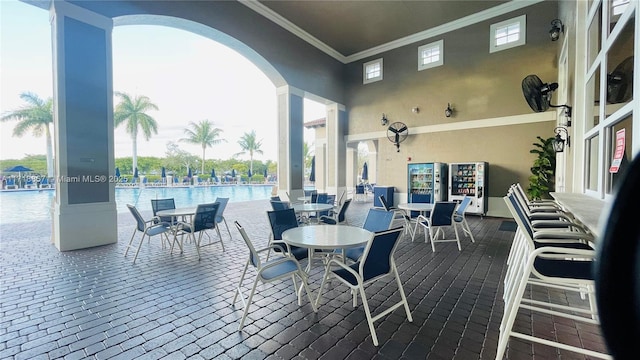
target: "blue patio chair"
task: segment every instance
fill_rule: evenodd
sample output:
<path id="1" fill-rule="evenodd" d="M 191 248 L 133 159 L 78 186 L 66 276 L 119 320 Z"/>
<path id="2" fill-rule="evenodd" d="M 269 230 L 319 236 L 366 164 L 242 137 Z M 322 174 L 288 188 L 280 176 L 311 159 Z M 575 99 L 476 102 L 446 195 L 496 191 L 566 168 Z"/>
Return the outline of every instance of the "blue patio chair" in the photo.
<path id="1" fill-rule="evenodd" d="M 454 213 L 453 218 L 455 226 L 461 226 L 462 232 L 465 237 L 469 236 L 474 243 L 475 240 L 466 219 L 465 214 L 467 208 L 471 202 L 471 197 L 465 195 L 460 203 L 456 209 Z"/>
<path id="2" fill-rule="evenodd" d="M 417 233 L 417 226 L 421 226 L 424 227 L 425 237 L 425 243 L 430 241 L 432 249 L 435 253 L 435 242 L 456 242 L 458 246 L 459 252 L 461 249 L 457 228 L 454 223 L 453 216 L 456 208 L 458 204 L 455 202 L 436 201 L 429 217 L 428 218 L 422 215 L 419 215 L 416 221 L 416 227 L 413 234 Z M 446 239 L 444 230 L 451 227 L 455 233 L 455 239 Z M 442 235 L 442 239 L 438 239 L 438 235 Z"/>
<path id="3" fill-rule="evenodd" d="M 353 199 L 347 199 L 339 208 L 339 210 L 332 215 L 326 216 L 321 216 L 320 221 L 326 224 L 335 225 L 335 224 L 344 223 L 348 225 L 348 222 L 346 217 L 346 213 L 352 200 Z"/>
<path id="4" fill-rule="evenodd" d="M 283 201 L 270 200 L 270 202 L 271 206 L 274 211 L 281 210 L 291 209 L 289 202 Z"/>
<path id="5" fill-rule="evenodd" d="M 191 218 L 191 222 L 182 221 L 177 224 L 177 235 L 185 235 L 191 238 L 195 244 L 199 261 L 201 257 L 200 248 L 202 246 L 202 239 L 206 230 L 216 230 L 223 252 L 225 251 L 224 244 L 215 219 L 220 203 L 215 201 L 214 203 L 202 204 L 198 205 L 195 213 Z M 170 250 L 172 251 L 177 238 L 176 236 Z M 179 245 L 182 250 L 183 249 L 182 236 Z M 212 245 L 211 241 L 206 245 Z"/>
<path id="6" fill-rule="evenodd" d="M 393 212 L 375 208 L 370 208 L 362 228 L 372 232 L 378 232 L 390 229 L 393 222 L 394 214 Z M 346 249 L 344 253 L 346 258 L 355 262 L 361 258 L 366 247 L 359 247 L 355 248 Z"/>
<path id="7" fill-rule="evenodd" d="M 294 286 L 294 293 L 297 292 L 296 276 L 300 279 L 305 290 L 310 303 L 314 312 L 318 312 L 315 304 L 312 300 L 307 281 L 307 275 L 294 257 L 286 254 L 280 246 L 276 244 L 272 244 L 268 247 L 262 249 L 256 250 L 253 245 L 251 240 L 242 226 L 236 220 L 235 224 L 249 250 L 249 255 L 240 279 L 239 283 L 234 292 L 234 297 L 232 303 L 235 307 L 237 296 L 240 295 L 243 303 L 243 313 L 238 330 L 241 331 L 247 317 L 251 303 L 257 287 L 258 282 L 267 283 L 282 279 L 292 278 Z M 248 297 L 246 300 L 242 291 L 242 284 L 248 269 L 250 265 L 255 268 L 257 273 Z M 281 255 L 271 260 L 262 261 L 259 254 L 267 251 L 267 255 L 278 248 Z M 276 292 L 281 291 L 277 288 Z"/>
<path id="8" fill-rule="evenodd" d="M 165 241 L 169 242 L 169 238 L 165 234 L 171 230 L 170 226 L 166 223 L 156 223 L 152 220 L 145 220 L 134 205 L 127 204 L 127 207 L 136 221 L 136 226 L 129 242 L 126 246 L 126 250 L 124 256 L 126 257 L 130 248 L 134 248 L 136 249 L 133 261 L 134 264 L 135 262 L 145 237 L 151 238 L 151 237 L 159 235 L 164 236 Z M 137 232 L 142 232 L 142 236 L 137 246 L 132 243 Z"/>
<path id="9" fill-rule="evenodd" d="M 6 179 L 6 189 L 16 189 L 17 187 L 15 183 L 15 179 L 12 177 L 10 177 Z"/>
<path id="10" fill-rule="evenodd" d="M 277 210 L 271 211 L 267 211 L 268 220 L 271 227 L 271 233 L 269 245 L 279 245 L 279 247 L 274 248 L 275 251 L 279 251 L 279 249 L 283 249 L 298 260 L 308 258 L 308 249 L 294 246 L 290 246 L 282 241 L 282 233 L 287 230 L 293 228 L 298 227 L 298 221 L 294 209 L 289 208 L 287 209 Z"/>
<path id="11" fill-rule="evenodd" d="M 400 235 L 403 229 L 401 227 L 376 233 L 375 233 L 366 245 L 361 260 L 353 264 L 348 265 L 336 258 L 332 259 L 328 262 L 316 300 L 316 306 L 318 305 L 326 283 L 331 279 L 336 279 L 351 289 L 353 296 L 353 306 L 357 307 L 357 295 L 360 294 L 371 334 L 374 346 L 379 345 L 374 323 L 378 320 L 397 309 L 403 306 L 409 323 L 413 321 L 406 296 L 394 260 L 394 255 Z M 379 314 L 372 316 L 365 290 L 365 286 L 387 277 L 394 276 L 401 300 Z M 390 295 L 384 294 L 385 303 L 386 305 Z M 388 286 L 385 280 L 384 287 Z"/>
<path id="12" fill-rule="evenodd" d="M 216 197 L 216 201 L 221 205 L 219 205 L 218 210 L 216 214 L 216 226 L 221 223 L 224 222 L 226 228 L 229 234 L 230 238 L 231 239 L 232 239 L 232 235 L 229 228 L 225 218 L 224 216 L 224 212 L 229 201 L 229 198 Z M 219 234 L 219 229 L 218 232 Z"/>
<path id="13" fill-rule="evenodd" d="M 170 216 L 158 216 L 157 212 L 164 210 L 171 210 L 175 209 L 175 202 L 174 198 L 168 198 L 164 199 L 151 199 L 151 205 L 154 218 L 154 222 L 157 223 L 163 222 L 167 224 L 174 225 L 178 222 L 174 217 Z"/>

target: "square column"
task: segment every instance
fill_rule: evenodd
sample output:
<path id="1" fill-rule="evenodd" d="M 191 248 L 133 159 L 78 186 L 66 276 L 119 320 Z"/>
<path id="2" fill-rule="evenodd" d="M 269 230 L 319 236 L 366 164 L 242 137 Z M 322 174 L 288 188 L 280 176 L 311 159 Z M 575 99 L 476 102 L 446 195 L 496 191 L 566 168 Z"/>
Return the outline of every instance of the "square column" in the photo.
<path id="1" fill-rule="evenodd" d="M 303 147 L 304 138 L 303 133 L 304 126 L 303 123 L 304 116 L 303 112 L 304 108 L 303 102 L 304 92 L 289 86 L 284 86 L 277 89 L 278 105 L 278 129 L 279 136 L 278 173 L 278 181 L 280 194 L 284 194 L 285 190 L 291 193 L 291 189 L 303 189 L 304 181 L 304 170 Z"/>
<path id="2" fill-rule="evenodd" d="M 115 183 L 111 181 L 114 176 L 114 141 L 111 32 L 113 25 L 112 20 L 63 1 L 53 1 L 50 8 L 53 39 L 54 83 L 54 133 L 56 186 L 53 226 L 53 241 L 60 251 L 88 248 L 117 242 L 117 213 L 115 199 Z"/>
<path id="3" fill-rule="evenodd" d="M 347 114 L 343 105 L 335 103 L 327 105 L 326 132 L 327 143 L 326 160 L 327 180 L 326 189 L 330 192 L 338 194 L 346 188 L 346 159 L 347 147 L 345 139 Z"/>

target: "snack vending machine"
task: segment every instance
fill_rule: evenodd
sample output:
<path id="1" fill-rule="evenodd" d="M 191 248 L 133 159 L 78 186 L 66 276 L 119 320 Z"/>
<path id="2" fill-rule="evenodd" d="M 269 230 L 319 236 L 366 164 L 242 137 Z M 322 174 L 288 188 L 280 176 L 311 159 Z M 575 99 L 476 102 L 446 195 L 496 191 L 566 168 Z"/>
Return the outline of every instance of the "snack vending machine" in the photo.
<path id="1" fill-rule="evenodd" d="M 488 162 L 473 162 L 471 163 L 453 163 L 449 164 L 449 201 L 455 201 L 460 202 L 465 195 L 472 198 L 471 202 L 467 208 L 466 213 L 485 215 L 488 209 L 488 202 L 486 189 L 488 176 Z"/>
<path id="2" fill-rule="evenodd" d="M 422 198 L 429 197 L 429 203 L 433 203 L 436 201 L 442 201 L 446 200 L 447 176 L 447 165 L 443 163 L 417 163 L 413 164 L 408 164 L 408 202 L 412 202 L 412 194 L 421 195 Z"/>

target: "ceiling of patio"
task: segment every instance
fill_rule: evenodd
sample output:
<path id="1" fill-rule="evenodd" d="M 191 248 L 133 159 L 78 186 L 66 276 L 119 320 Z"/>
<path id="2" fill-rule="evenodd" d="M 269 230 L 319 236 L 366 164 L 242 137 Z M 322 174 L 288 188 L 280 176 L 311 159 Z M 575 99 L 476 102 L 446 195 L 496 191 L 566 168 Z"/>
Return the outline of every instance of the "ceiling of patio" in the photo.
<path id="1" fill-rule="evenodd" d="M 488 1 L 482 0 L 448 1 L 429 0 L 363 1 L 285 0 L 262 0 L 254 10 L 259 12 L 266 7 L 315 38 L 346 57 L 365 51 L 414 34 L 438 27 L 481 12 L 504 5 L 511 1 Z"/>

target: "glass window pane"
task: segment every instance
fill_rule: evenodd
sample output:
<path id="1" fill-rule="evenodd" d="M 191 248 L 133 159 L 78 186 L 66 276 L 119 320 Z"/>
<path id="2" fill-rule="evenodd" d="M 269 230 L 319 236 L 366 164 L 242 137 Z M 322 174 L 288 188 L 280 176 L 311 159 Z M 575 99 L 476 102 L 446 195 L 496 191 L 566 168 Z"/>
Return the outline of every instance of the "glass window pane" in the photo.
<path id="1" fill-rule="evenodd" d="M 606 156 L 607 168 L 606 166 L 607 175 L 606 194 L 613 194 L 632 157 L 632 116 L 628 116 L 621 121 L 615 124 L 610 130 L 611 141 Z"/>
<path id="2" fill-rule="evenodd" d="M 594 137 L 586 140 L 586 146 L 588 159 L 587 160 L 587 179 L 586 187 L 588 190 L 597 191 L 598 189 L 598 169 L 599 165 L 598 160 L 598 149 L 599 135 Z"/>
<path id="3" fill-rule="evenodd" d="M 585 104 L 587 104 L 585 115 L 585 130 L 589 130 L 600 123 L 599 117 L 600 97 L 600 68 L 599 66 L 591 77 L 587 82 L 586 87 L 586 91 Z"/>
<path id="4" fill-rule="evenodd" d="M 602 10 L 600 4 L 599 7 L 589 27 L 588 32 L 588 41 L 587 48 L 588 62 L 587 64 L 589 68 L 594 62 L 601 48 L 601 38 Z"/>
<path id="5" fill-rule="evenodd" d="M 625 104 L 633 99 L 633 78 L 634 68 L 633 59 L 635 38 L 634 37 L 635 22 L 633 18 L 626 23 L 609 48 L 607 52 L 607 99 L 606 112 L 607 116 L 611 115 Z"/>

